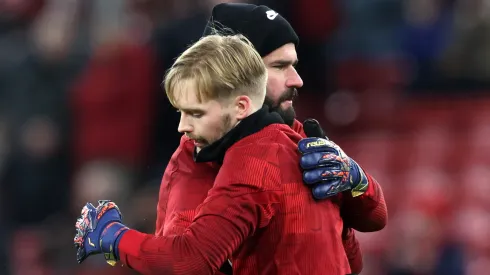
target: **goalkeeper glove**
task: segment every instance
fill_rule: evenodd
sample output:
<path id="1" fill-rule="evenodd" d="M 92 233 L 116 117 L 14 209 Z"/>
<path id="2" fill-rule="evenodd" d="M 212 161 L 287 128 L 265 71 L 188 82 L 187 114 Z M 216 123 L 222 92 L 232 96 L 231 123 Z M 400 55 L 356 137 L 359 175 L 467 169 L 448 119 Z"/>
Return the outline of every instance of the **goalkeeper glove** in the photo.
<path id="1" fill-rule="evenodd" d="M 351 190 L 353 197 L 361 195 L 367 190 L 368 184 L 368 180 L 364 172 L 358 164 L 344 153 L 344 151 L 337 145 L 324 136 L 323 131 L 317 121 L 311 119 L 304 122 L 304 129 L 308 137 L 301 140 L 298 144 L 298 148 L 302 155 L 300 161 L 300 165 L 303 170 L 303 179 L 304 183 L 312 187 L 313 196 L 317 199 L 324 199 L 345 191 Z"/>
<path id="2" fill-rule="evenodd" d="M 100 200 L 96 209 L 91 203 L 87 203 L 83 208 L 81 212 L 81 216 L 76 223 L 76 228 L 77 232 L 74 239 L 75 246 L 77 250 L 77 259 L 78 263 L 82 263 L 88 256 L 103 253 L 107 262 L 111 265 L 115 265 L 118 259 L 118 253 L 117 249 L 119 241 L 128 228 L 122 224 L 122 216 L 117 206 L 114 202 L 107 200 Z"/>

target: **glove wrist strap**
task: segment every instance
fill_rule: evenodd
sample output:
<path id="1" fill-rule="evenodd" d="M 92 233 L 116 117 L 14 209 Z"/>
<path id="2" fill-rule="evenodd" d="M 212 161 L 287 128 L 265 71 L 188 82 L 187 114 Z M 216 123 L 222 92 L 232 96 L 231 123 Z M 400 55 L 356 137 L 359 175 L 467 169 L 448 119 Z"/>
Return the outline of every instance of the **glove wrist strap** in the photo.
<path id="1" fill-rule="evenodd" d="M 353 159 L 350 159 L 351 163 L 351 180 L 352 188 L 351 192 L 353 197 L 356 197 L 361 195 L 365 193 L 367 189 L 368 185 L 368 181 L 367 177 L 362 169 Z"/>
<path id="2" fill-rule="evenodd" d="M 104 230 L 100 238 L 100 244 L 101 250 L 104 254 L 106 260 L 108 264 L 114 266 L 119 259 L 118 251 L 117 246 L 121 237 L 129 229 L 122 224 L 118 222 L 110 222 Z"/>

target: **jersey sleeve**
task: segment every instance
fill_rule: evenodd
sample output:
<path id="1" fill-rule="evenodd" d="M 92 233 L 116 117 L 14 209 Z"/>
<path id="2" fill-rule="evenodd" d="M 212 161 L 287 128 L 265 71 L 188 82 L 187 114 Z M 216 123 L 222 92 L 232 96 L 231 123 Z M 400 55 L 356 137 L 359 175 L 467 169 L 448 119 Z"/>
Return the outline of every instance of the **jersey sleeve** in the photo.
<path id="1" fill-rule="evenodd" d="M 371 232 L 378 231 L 384 228 L 386 225 L 388 217 L 387 208 L 382 189 L 378 182 L 370 175 L 365 172 L 369 182 L 367 191 L 360 196 L 354 197 L 348 192 L 343 192 L 343 200 L 341 212 L 343 220 L 347 226 L 361 232 Z"/>
<path id="2" fill-rule="evenodd" d="M 277 206 L 280 201 L 279 194 L 281 190 L 279 168 L 271 164 L 266 160 L 239 153 L 230 157 L 225 160 L 212 188 L 203 204 L 198 209 L 198 213 L 189 228 L 182 235 L 157 237 L 153 235 L 141 233 L 135 230 L 130 230 L 123 235 L 118 247 L 121 262 L 141 273 L 148 274 L 215 274 L 220 267 L 246 239 L 258 229 L 267 226 L 277 210 Z"/>

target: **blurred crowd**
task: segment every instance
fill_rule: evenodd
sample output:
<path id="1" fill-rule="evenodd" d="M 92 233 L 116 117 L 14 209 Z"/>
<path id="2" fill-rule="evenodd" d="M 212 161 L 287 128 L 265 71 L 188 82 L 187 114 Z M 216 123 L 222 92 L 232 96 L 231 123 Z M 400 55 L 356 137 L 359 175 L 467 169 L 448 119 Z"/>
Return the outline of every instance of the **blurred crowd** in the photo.
<path id="1" fill-rule="evenodd" d="M 364 254 L 364 275 L 480 275 L 490 271 L 490 138 L 490 2 L 481 0 L 257 0 L 244 2 L 268 5 L 289 20 L 300 37 L 298 70 L 305 83 L 295 104 L 300 119 L 316 117 L 327 130 L 328 135 L 375 177 L 384 189 L 389 211 L 389 226 L 379 233 L 358 234 Z M 154 230 L 158 189 L 163 171 L 180 138 L 176 130 L 179 116 L 170 106 L 160 86 L 165 71 L 185 48 L 200 37 L 212 7 L 221 1 L 210 0 L 0 0 L 0 274 L 25 275 L 86 274 L 134 274 L 127 269 L 110 267 L 101 259 L 92 259 L 77 266 L 73 241 L 75 220 L 85 202 L 111 198 L 119 204 L 127 226 L 150 233 Z"/>

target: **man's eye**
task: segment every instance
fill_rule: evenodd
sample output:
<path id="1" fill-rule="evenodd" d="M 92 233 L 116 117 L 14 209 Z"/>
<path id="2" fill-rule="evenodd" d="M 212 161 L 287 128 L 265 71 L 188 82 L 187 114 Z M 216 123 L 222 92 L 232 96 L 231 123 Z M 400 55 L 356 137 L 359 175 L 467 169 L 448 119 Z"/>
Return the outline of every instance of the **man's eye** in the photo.
<path id="1" fill-rule="evenodd" d="M 191 116 L 195 118 L 201 118 L 202 117 L 202 113 L 192 113 Z"/>

